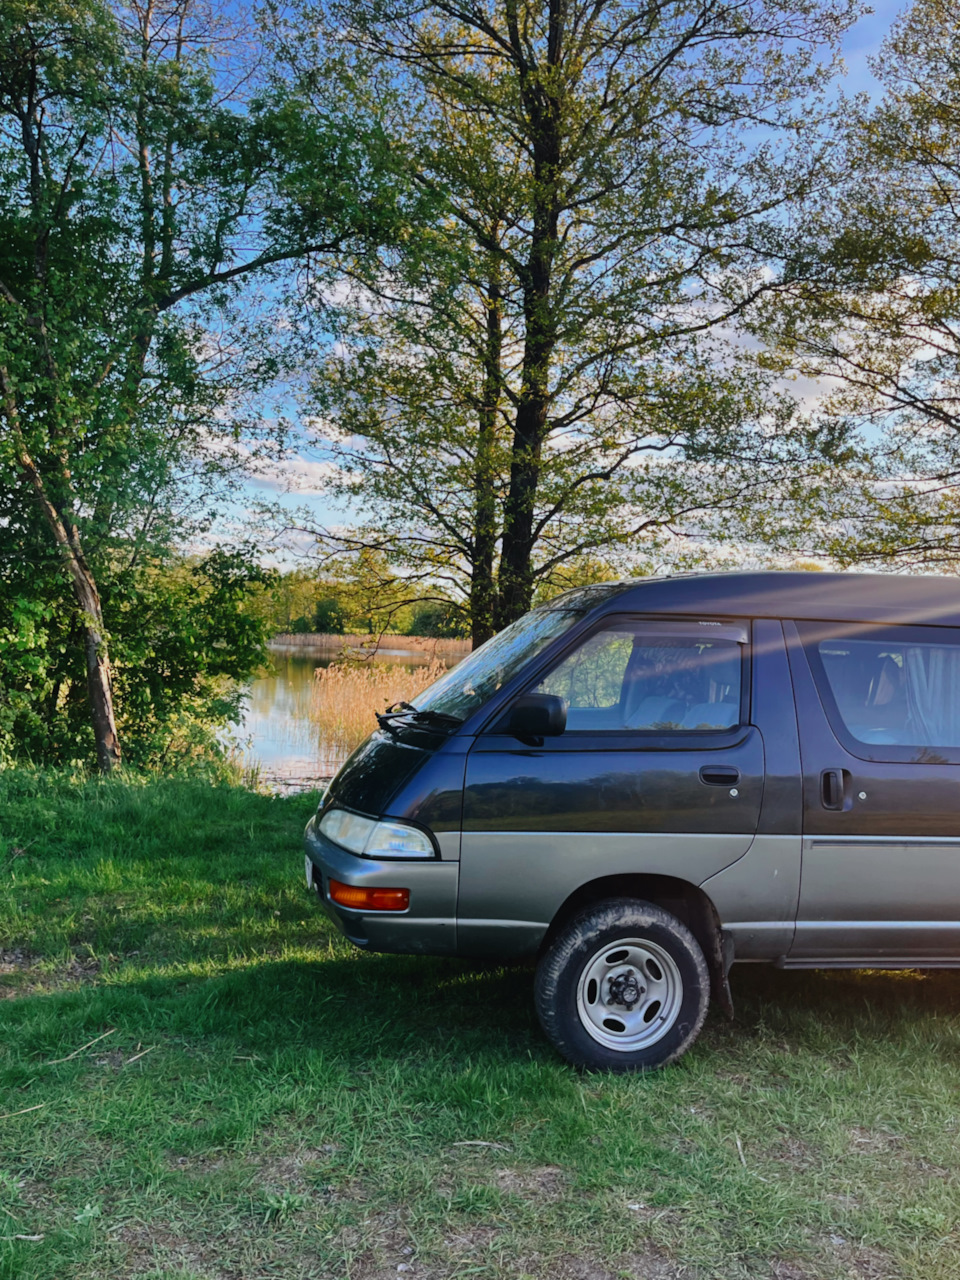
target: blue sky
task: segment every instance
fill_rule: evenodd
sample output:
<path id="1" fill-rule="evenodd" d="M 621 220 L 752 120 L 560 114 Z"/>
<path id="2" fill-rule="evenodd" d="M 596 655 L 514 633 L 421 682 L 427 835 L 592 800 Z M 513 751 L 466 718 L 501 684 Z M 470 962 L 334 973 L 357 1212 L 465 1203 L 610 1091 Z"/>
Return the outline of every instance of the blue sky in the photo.
<path id="1" fill-rule="evenodd" d="M 903 0 L 873 0 L 873 12 L 862 17 L 848 32 L 843 42 L 844 54 L 848 72 L 845 84 L 848 92 L 865 91 L 875 95 L 877 84 L 868 67 L 868 58 L 877 51 L 896 17 L 910 6 Z"/>
<path id="2" fill-rule="evenodd" d="M 343 525 L 352 523 L 349 508 L 335 506 L 321 496 L 316 487 L 321 481 L 322 467 L 316 454 L 305 448 L 301 454 L 289 457 L 277 473 L 275 480 L 250 480 L 245 487 L 247 498 L 251 503 L 261 501 L 280 502 L 289 509 L 305 509 L 318 525 Z M 849 94 L 865 92 L 872 97 L 879 97 L 879 87 L 869 67 L 869 58 L 877 53 L 894 20 L 909 7 L 908 0 L 873 0 L 872 11 L 861 17 L 847 33 L 843 41 L 843 53 L 847 71 L 842 87 Z M 300 553 L 309 553 L 310 540 L 304 539 L 299 545 Z M 281 562 L 293 565 L 298 557 L 282 556 Z M 285 493 L 288 484 L 294 491 Z"/>

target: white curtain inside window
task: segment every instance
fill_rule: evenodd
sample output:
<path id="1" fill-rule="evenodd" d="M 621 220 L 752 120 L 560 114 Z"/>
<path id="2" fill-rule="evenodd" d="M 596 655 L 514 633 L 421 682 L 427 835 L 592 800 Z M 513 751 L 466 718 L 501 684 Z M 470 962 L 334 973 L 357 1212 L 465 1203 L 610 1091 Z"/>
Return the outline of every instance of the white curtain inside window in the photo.
<path id="1" fill-rule="evenodd" d="M 913 741 L 932 746 L 960 746 L 960 647 L 938 647 L 925 645 L 905 646 L 903 654 L 907 703 L 909 708 L 909 720 L 917 731 Z"/>
<path id="2" fill-rule="evenodd" d="M 849 733 L 862 742 L 927 748 L 960 747 L 960 646 L 902 642 L 894 639 L 868 640 L 839 638 L 819 643 L 819 653 L 839 714 Z"/>

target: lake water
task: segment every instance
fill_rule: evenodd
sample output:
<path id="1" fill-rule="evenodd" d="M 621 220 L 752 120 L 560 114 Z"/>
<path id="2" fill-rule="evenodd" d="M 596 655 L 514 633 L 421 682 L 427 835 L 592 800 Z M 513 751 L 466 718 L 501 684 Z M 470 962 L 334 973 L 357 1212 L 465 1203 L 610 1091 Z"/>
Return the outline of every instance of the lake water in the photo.
<path id="1" fill-rule="evenodd" d="M 316 727 L 308 717 L 315 671 L 336 661 L 336 654 L 321 651 L 311 654 L 276 651 L 271 654 L 271 669 L 250 684 L 243 720 L 235 735 L 239 743 L 245 765 L 258 767 L 263 782 L 280 790 L 302 788 L 331 777 L 343 760 L 323 756 Z M 377 661 L 397 663 L 409 669 L 428 663 L 431 657 L 419 651 L 379 649 Z M 371 730 L 376 727 L 371 716 Z"/>

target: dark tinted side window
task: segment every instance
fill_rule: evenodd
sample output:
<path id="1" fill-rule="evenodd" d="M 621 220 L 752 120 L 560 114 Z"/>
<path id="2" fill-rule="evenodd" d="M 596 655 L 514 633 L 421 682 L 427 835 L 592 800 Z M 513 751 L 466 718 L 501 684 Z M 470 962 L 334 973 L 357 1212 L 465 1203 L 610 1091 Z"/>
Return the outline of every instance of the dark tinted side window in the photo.
<path id="1" fill-rule="evenodd" d="M 960 749 L 960 632 L 946 628 L 874 628 L 845 625 L 836 627 L 833 634 L 824 634 L 825 628 L 819 624 L 802 624 L 800 628 L 830 719 L 857 743 L 872 748 Z M 882 751 L 870 751 L 871 756 L 882 758 Z"/>
<path id="2" fill-rule="evenodd" d="M 567 731 L 634 730 L 665 734 L 695 731 L 722 731 L 739 725 L 742 681 L 742 656 L 747 636 L 745 627 L 727 624 L 665 623 L 619 620 L 587 637 L 535 686 L 535 691 L 558 695 L 567 703 Z"/>

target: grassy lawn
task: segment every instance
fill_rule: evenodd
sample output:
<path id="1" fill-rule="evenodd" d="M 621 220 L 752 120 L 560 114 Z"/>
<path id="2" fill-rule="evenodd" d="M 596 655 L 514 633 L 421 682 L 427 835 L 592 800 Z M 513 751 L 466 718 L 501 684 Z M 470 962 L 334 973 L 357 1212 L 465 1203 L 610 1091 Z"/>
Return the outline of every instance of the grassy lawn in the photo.
<path id="1" fill-rule="evenodd" d="M 360 954 L 336 938 L 302 888 L 300 833 L 316 797 L 272 798 L 189 780 L 86 783 L 10 770 L 0 776 L 0 1188 L 0 1276 L 3 1280 L 264 1278 L 519 1277 L 584 1280 L 757 1277 L 766 1280 L 956 1279 L 960 1274 L 958 1131 L 960 1127 L 960 975 L 802 974 L 735 968 L 736 1022 L 712 1014 L 698 1046 L 680 1065 L 650 1078 L 582 1077 L 558 1060 L 539 1034 L 531 1007 L 532 971 Z"/>

